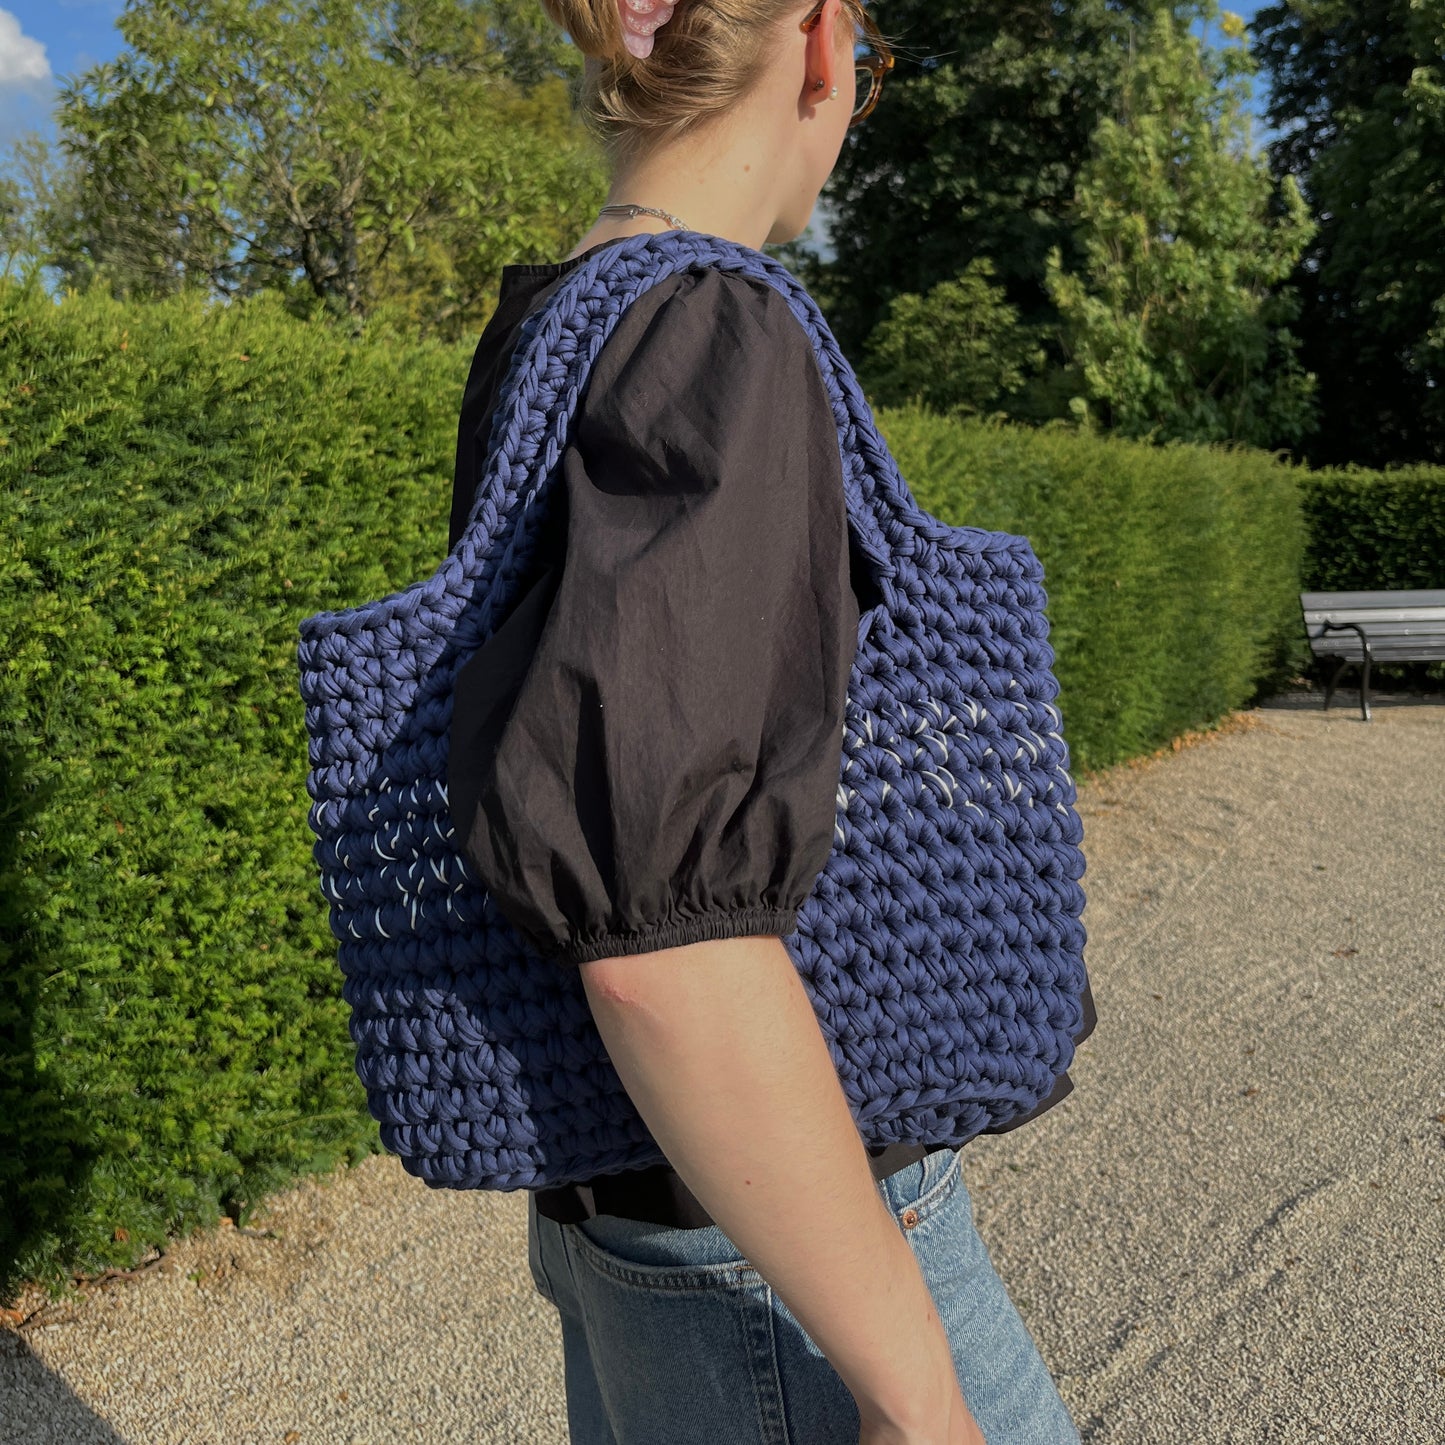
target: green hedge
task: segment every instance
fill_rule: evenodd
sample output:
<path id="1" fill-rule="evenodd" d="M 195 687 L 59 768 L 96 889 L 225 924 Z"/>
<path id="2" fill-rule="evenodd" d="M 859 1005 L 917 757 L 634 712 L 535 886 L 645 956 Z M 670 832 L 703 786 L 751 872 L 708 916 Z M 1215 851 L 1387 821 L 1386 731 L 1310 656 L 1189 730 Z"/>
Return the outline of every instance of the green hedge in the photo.
<path id="1" fill-rule="evenodd" d="M 86 296 L 59 305 L 11 286 L 0 290 L 0 781 L 0 1295 L 22 1277 L 57 1282 L 63 1269 L 131 1265 L 150 1246 L 249 1205 L 297 1175 L 369 1153 L 376 1135 L 354 1068 L 331 935 L 310 852 L 304 723 L 296 678 L 297 625 L 305 614 L 384 593 L 431 570 L 444 553 L 456 414 L 469 356 L 464 349 L 356 345 L 288 317 L 269 299 L 207 310 L 191 300 L 139 307 Z"/>
<path id="2" fill-rule="evenodd" d="M 1296 471 L 1259 452 L 1179 445 L 1160 448 L 1052 427 L 1040 430 L 952 422 L 916 409 L 882 413 L 878 421 L 919 503 L 947 522 L 1027 535 L 1043 565 L 1064 730 L 1076 771 L 1095 769 L 1154 750 L 1186 730 L 1208 724 L 1282 682 L 1309 657 L 1300 622 L 1297 581 L 1304 544 Z"/>
<path id="3" fill-rule="evenodd" d="M 1445 466 L 1418 466 L 1379 472 L 1356 469 L 1313 472 L 1303 476 L 1303 506 L 1310 540 L 1305 559 L 1303 590 L 1445 589 Z"/>
<path id="4" fill-rule="evenodd" d="M 456 414 L 471 349 L 356 342 L 288 317 L 268 298 L 212 309 L 188 298 L 142 307 L 82 296 L 60 304 L 10 285 L 0 300 L 0 958 L 0 1297 L 18 1281 L 134 1264 L 148 1248 L 229 1213 L 240 1220 L 270 1190 L 379 1147 L 359 1081 L 306 819 L 306 741 L 294 668 L 301 618 L 382 595 L 432 571 L 445 549 Z M 1132 445 L 1072 435 L 966 426 L 903 410 L 879 418 L 921 503 L 949 521 L 1028 534 L 1045 564 L 1064 718 L 1076 769 L 1107 765 L 1217 718 L 1289 663 L 1303 535 L 1293 471 L 1258 454 Z"/>

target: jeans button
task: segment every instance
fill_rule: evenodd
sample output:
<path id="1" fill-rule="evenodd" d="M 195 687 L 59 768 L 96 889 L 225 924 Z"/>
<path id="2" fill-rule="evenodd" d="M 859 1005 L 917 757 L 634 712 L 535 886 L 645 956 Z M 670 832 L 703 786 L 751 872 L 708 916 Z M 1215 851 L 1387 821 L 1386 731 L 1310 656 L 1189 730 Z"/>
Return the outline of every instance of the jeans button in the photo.
<path id="1" fill-rule="evenodd" d="M 914 1207 L 909 1207 L 903 1211 L 900 1220 L 904 1228 L 910 1230 L 917 1225 L 919 1218 L 918 1211 Z"/>

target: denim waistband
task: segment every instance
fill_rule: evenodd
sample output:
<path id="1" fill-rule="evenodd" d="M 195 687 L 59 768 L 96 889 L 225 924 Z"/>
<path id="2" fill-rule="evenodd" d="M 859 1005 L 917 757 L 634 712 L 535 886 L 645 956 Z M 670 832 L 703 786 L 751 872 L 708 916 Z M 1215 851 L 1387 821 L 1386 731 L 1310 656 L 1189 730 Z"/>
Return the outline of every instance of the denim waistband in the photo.
<path id="1" fill-rule="evenodd" d="M 645 1169 L 596 1178 L 592 1182 L 537 1191 L 538 1213 L 559 1223 L 576 1223 L 602 1213 L 670 1227 L 691 1229 L 710 1227 L 715 1223 L 675 1171 L 665 1164 Z M 882 1181 L 943 1147 L 903 1142 L 868 1151 L 874 1180 Z"/>

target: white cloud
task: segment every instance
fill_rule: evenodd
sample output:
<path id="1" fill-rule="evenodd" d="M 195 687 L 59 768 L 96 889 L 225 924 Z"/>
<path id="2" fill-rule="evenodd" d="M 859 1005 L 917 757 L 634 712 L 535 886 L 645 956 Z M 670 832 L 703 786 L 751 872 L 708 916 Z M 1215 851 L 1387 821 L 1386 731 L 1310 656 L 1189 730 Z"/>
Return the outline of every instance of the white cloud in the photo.
<path id="1" fill-rule="evenodd" d="M 0 8 L 0 88 L 30 90 L 46 88 L 51 78 L 51 70 L 44 45 L 23 33 L 18 18 L 8 11 Z"/>
<path id="2" fill-rule="evenodd" d="M 25 35 L 17 18 L 7 10 L 0 9 L 0 148 L 7 147 L 10 142 L 25 131 L 48 128 L 48 114 L 54 99 L 54 79 L 44 45 L 32 37 Z"/>

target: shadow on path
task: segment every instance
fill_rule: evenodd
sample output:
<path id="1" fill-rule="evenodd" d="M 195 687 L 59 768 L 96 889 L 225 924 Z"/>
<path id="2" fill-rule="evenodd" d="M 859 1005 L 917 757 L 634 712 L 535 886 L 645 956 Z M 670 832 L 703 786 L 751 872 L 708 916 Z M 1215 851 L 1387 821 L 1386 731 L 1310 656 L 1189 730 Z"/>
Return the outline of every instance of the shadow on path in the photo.
<path id="1" fill-rule="evenodd" d="M 126 1437 L 116 1432 L 98 1412 L 79 1398 L 60 1374 L 50 1369 L 21 1336 L 10 1329 L 0 1331 L 0 1442 L 38 1441 L 92 1445 L 126 1445 Z"/>

